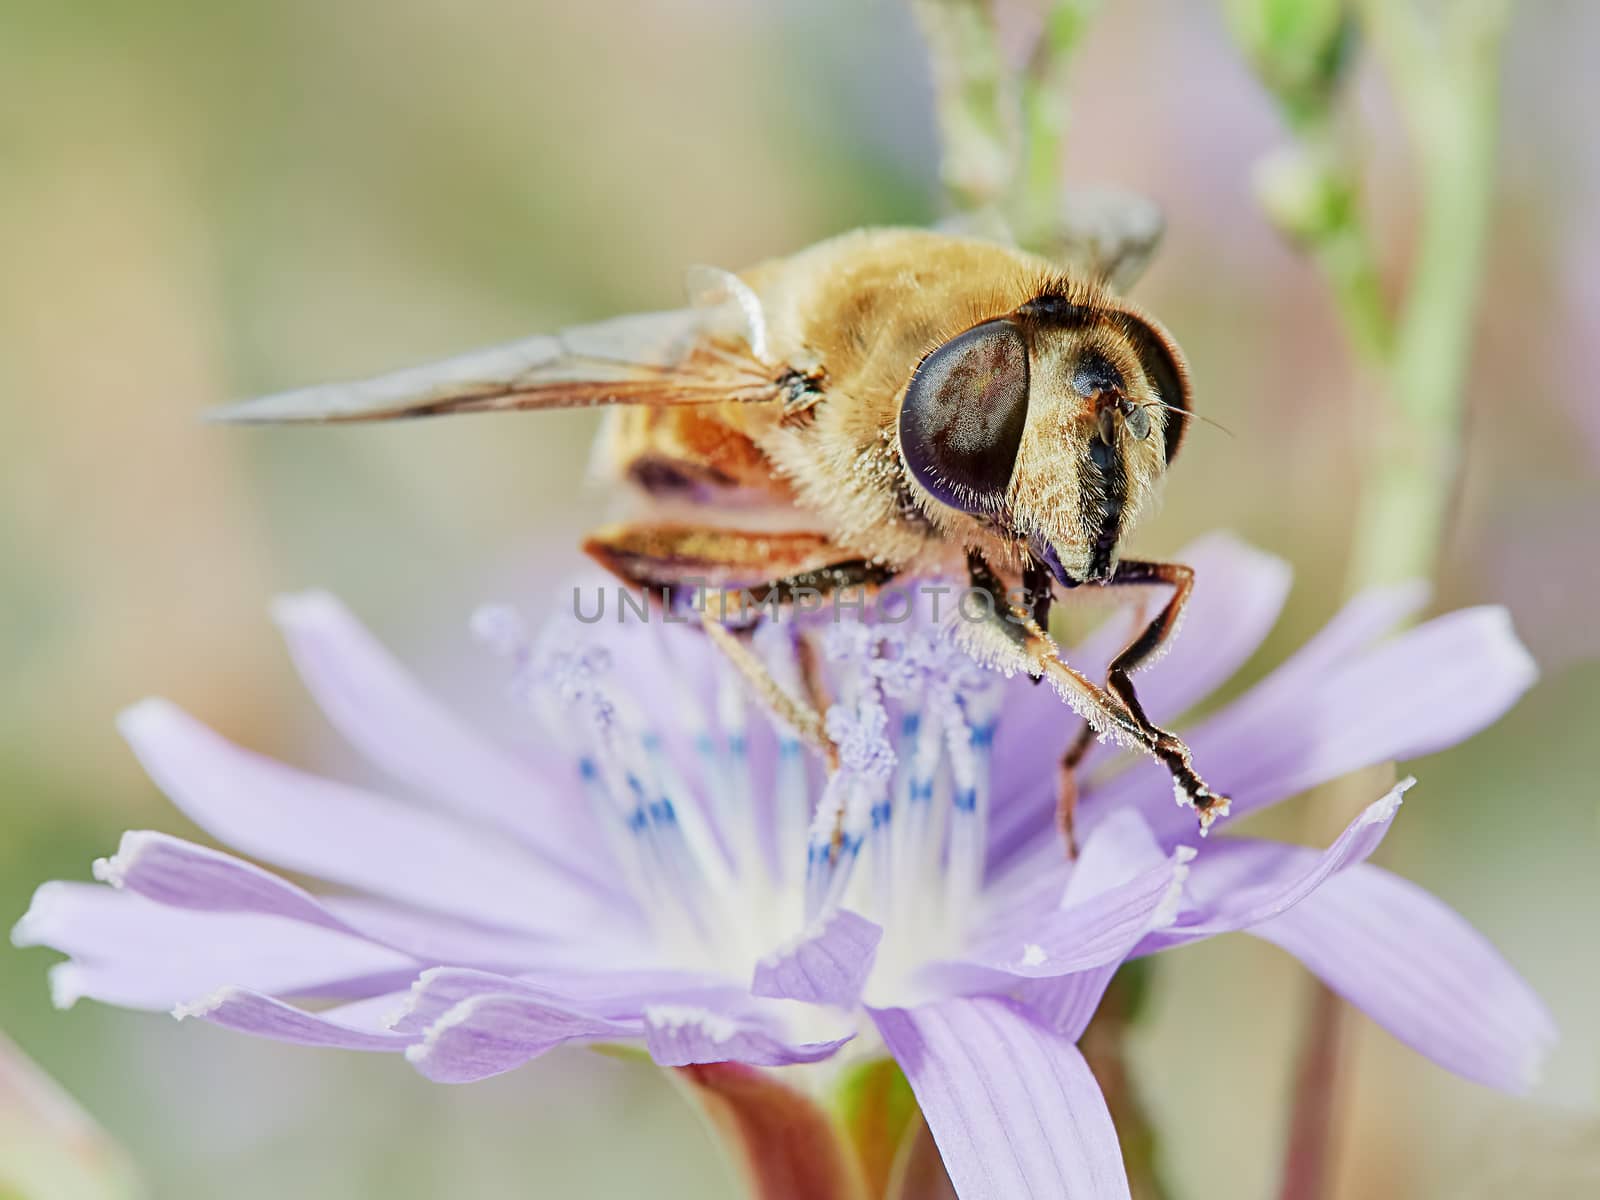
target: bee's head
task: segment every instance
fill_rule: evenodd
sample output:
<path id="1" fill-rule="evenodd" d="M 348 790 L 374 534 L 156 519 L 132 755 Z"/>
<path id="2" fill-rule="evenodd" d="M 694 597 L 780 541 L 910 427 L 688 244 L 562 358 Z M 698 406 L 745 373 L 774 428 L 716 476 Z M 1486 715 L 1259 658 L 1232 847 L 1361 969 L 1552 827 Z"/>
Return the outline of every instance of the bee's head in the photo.
<path id="1" fill-rule="evenodd" d="M 1165 329 L 1118 298 L 1050 293 L 1039 296 L 1006 315 L 980 323 L 925 355 L 908 385 L 899 416 L 899 440 L 907 471 L 932 501 L 976 519 L 1017 544 L 1065 585 L 1109 580 L 1116 566 L 1122 539 L 1154 498 L 1188 424 L 1191 396 L 1184 359 Z"/>

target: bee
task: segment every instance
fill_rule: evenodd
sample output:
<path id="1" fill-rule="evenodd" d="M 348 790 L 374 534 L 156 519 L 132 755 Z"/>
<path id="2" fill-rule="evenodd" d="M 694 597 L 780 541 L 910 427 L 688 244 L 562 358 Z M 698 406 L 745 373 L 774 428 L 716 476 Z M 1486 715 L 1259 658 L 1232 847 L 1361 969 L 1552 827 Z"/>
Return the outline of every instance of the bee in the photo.
<path id="1" fill-rule="evenodd" d="M 1160 652 L 1178 624 L 1194 582 L 1189 566 L 1123 557 L 1123 545 L 1155 501 L 1192 418 L 1192 388 L 1183 354 L 1162 325 L 1097 280 L 1000 242 L 927 230 L 879 229 L 848 233 L 736 275 L 702 270 L 690 283 L 695 302 L 679 311 L 628 316 L 359 381 L 297 390 L 220 410 L 223 419 L 252 422 L 350 422 L 512 410 L 616 406 L 602 432 L 599 457 L 617 477 L 696 518 L 617 525 L 594 531 L 584 549 L 627 583 L 667 593 L 690 586 L 761 589 L 762 596 L 881 587 L 893 579 L 958 572 L 1000 602 L 956 632 L 969 653 L 1003 670 L 1049 681 L 1087 722 L 1064 763 L 1064 781 L 1096 732 L 1121 740 L 1165 764 L 1180 802 L 1195 807 L 1203 830 L 1229 806 L 1196 772 L 1184 742 L 1146 717 L 1130 676 Z M 1052 604 L 1071 589 L 1171 589 L 1158 613 L 1113 661 L 1103 687 L 1068 664 L 1047 631 Z M 707 626 L 768 701 L 806 737 L 828 748 L 817 706 L 783 693 L 739 638 L 708 620 Z M 802 519 L 780 531 L 728 527 L 729 519 L 765 503 Z"/>

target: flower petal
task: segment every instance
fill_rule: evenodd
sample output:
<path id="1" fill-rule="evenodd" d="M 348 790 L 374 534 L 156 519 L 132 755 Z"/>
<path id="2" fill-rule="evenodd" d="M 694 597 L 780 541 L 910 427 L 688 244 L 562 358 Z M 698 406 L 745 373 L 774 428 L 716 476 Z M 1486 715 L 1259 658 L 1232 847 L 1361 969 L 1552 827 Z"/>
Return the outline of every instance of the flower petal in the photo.
<path id="1" fill-rule="evenodd" d="M 118 724 L 152 778 L 185 813 L 210 834 L 246 853 L 288 868 L 428 908 L 505 927 L 554 933 L 594 922 L 602 896 L 564 876 L 540 869 L 537 860 L 499 839 L 467 829 L 458 822 L 385 799 L 368 792 L 297 771 L 232 745 L 167 702 L 150 699 L 124 712 Z"/>
<path id="2" fill-rule="evenodd" d="M 255 991 L 237 987 L 225 987 L 199 1001 L 175 1006 L 172 1014 L 178 1019 L 197 1018 L 237 1031 L 303 1045 L 369 1051 L 399 1052 L 417 1039 L 411 1036 L 361 1028 L 338 1020 L 338 1012 L 311 1013 Z"/>
<path id="3" fill-rule="evenodd" d="M 758 962 L 751 987 L 754 995 L 850 1008 L 859 1002 L 863 988 L 874 963 L 883 928 L 847 909 L 837 909 L 823 919 L 820 925 L 791 944 Z"/>
<path id="4" fill-rule="evenodd" d="M 398 949 L 424 963 L 461 965 L 510 972 L 545 966 L 588 964 L 594 960 L 595 947 L 563 937 L 542 936 L 529 932 L 499 929 L 431 912 L 425 912 L 372 897 L 352 895 L 331 895 L 317 898 L 325 910 L 366 937 Z"/>
<path id="5" fill-rule="evenodd" d="M 1271 707 L 1348 660 L 1370 651 L 1374 644 L 1418 613 L 1429 600 L 1430 588 L 1422 580 L 1368 589 L 1347 601 L 1329 622 L 1251 690 L 1246 701 L 1253 706 Z"/>
<path id="6" fill-rule="evenodd" d="M 1248 839 L 1226 839 L 1209 848 L 1193 866 L 1186 890 L 1190 908 L 1174 927 L 1152 936 L 1155 943 L 1176 944 L 1222 933 L 1247 929 L 1282 914 L 1308 897 L 1335 874 L 1367 859 L 1382 841 L 1400 807 L 1403 795 L 1416 782 L 1408 778 L 1360 813 L 1327 850 L 1320 853 L 1305 847 Z"/>
<path id="7" fill-rule="evenodd" d="M 1350 601 L 1316 636 L 1216 720 L 1240 716 L 1263 722 L 1307 686 L 1349 660 L 1368 652 L 1373 642 L 1420 608 L 1427 598 L 1427 588 L 1420 583 L 1368 590 Z M 1054 857 L 1055 827 L 1053 817 L 1058 792 L 1053 758 L 1048 770 L 1018 781 L 1018 795 L 1004 805 L 997 804 L 990 858 L 992 868 L 1011 867 L 1025 854 L 1045 849 Z M 1081 830 L 1095 829 L 1100 821 L 1134 806 L 1132 801 L 1159 793 L 1148 811 L 1160 810 L 1164 830 L 1178 824 L 1184 832 L 1192 831 L 1192 815 L 1175 821 L 1164 800 L 1171 792 L 1161 785 L 1166 777 L 1159 769 L 1135 762 L 1107 782 L 1086 786 L 1079 798 L 1078 819 Z M 1199 624 L 1185 622 L 1192 639 Z M 1142 768 L 1141 779 L 1132 778 Z"/>
<path id="8" fill-rule="evenodd" d="M 261 868 L 223 852 L 154 831 L 130 831 L 123 834 L 116 855 L 93 863 L 95 879 L 171 907 L 213 912 L 246 912 L 283 917 L 349 933 L 359 932 L 330 912 L 311 894 Z"/>
<path id="9" fill-rule="evenodd" d="M 1074 1043 L 1043 1028 L 1008 1001 L 990 998 L 951 999 L 916 1009 L 884 1009 L 872 1011 L 879 1031 L 911 1084 L 961 1200 L 1033 1200 L 1123 1198 L 1130 1194 L 1116 1132 L 1096 1081 Z"/>
<path id="10" fill-rule="evenodd" d="M 726 982 L 710 976 L 674 971 L 551 972 L 520 978 L 471 969 L 446 967 L 426 970 L 419 975 L 403 1007 L 391 1015 L 391 1027 L 400 1032 L 425 1030 L 462 1002 L 480 995 L 514 994 L 562 1008 L 614 1020 L 640 1019 L 651 1004 L 682 1003 L 714 1005 L 728 1012 L 741 1004 L 750 1007 L 749 997 Z"/>
<path id="11" fill-rule="evenodd" d="M 366 758 L 397 778 L 473 818 L 513 834 L 548 863 L 598 883 L 604 858 L 598 831 L 584 806 L 571 804 L 551 780 L 571 773 L 568 759 L 552 755 L 542 772 L 522 763 L 470 729 L 436 702 L 336 598 L 321 591 L 279 598 L 272 609 L 300 675 L 329 720 Z"/>
<path id="12" fill-rule="evenodd" d="M 819 1042 L 794 1043 L 779 1036 L 757 1021 L 730 1016 L 707 1008 L 685 1005 L 656 1005 L 645 1010 L 646 1046 L 653 1060 L 664 1067 L 720 1062 L 738 1062 L 754 1066 L 779 1066 L 818 1061 L 829 1057 L 854 1037 L 854 1033 Z"/>
<path id="13" fill-rule="evenodd" d="M 1369 864 L 1359 864 L 1331 878 L 1297 906 L 1249 931 L 1288 950 L 1336 991 L 1409 1046 L 1463 1077 L 1511 1092 L 1527 1091 L 1557 1034 L 1552 1018 L 1536 994 L 1485 938 L 1452 909 L 1420 887 Z"/>
<path id="14" fill-rule="evenodd" d="M 1058 851 L 1046 858 L 1038 853 L 1008 869 L 1006 877 L 995 885 L 1012 893 L 1054 891 L 1068 910 L 1110 893 L 1128 894 L 1140 879 L 1165 879 L 1156 907 L 1143 924 L 1143 930 L 1161 929 L 1174 916 L 1187 872 L 1189 853 L 1168 856 L 1150 832 L 1148 826 L 1133 808 L 1113 814 L 1096 827 L 1070 869 L 1061 862 Z M 1083 1034 L 1122 959 L 1162 935 L 1143 931 L 1131 922 L 1124 932 L 1133 936 L 1133 943 L 1123 942 L 1100 963 L 1051 977 L 1017 980 L 1008 991 L 1037 1022 L 1075 1042 Z M 1019 914 L 1012 923 L 1020 923 L 1038 908 L 1026 900 L 1012 910 Z"/>
<path id="15" fill-rule="evenodd" d="M 1023 981 L 1012 993 L 1013 998 L 1036 1022 L 1074 1043 L 1080 1039 L 1094 1016 L 1107 989 L 1122 963 L 1114 962 L 1102 966 L 1056 978 Z"/>
<path id="16" fill-rule="evenodd" d="M 429 1028 L 421 1041 L 406 1048 L 407 1059 L 426 1077 L 437 1082 L 454 1083 L 471 1082 L 511 1070 L 557 1046 L 572 1041 L 635 1039 L 642 1030 L 639 1021 L 616 1021 L 583 1013 L 523 994 L 493 993 L 471 996 L 449 1010 Z"/>
<path id="17" fill-rule="evenodd" d="M 1415 758 L 1454 744 L 1499 718 L 1535 680 L 1537 668 L 1515 637 L 1503 608 L 1475 608 L 1442 616 L 1352 659 L 1330 663 L 1320 647 L 1302 661 L 1299 656 L 1249 695 L 1188 735 L 1186 739 L 1211 784 L 1232 797 L 1234 818 L 1256 811 L 1306 789 L 1374 763 Z M 1142 761 L 1086 795 L 1078 808 L 1084 824 L 1092 824 L 1096 816 L 1137 802 L 1163 841 L 1192 835 L 1194 814 L 1171 804 L 1171 785 L 1161 767 Z"/>
<path id="18" fill-rule="evenodd" d="M 384 989 L 385 981 L 410 980 L 418 966 L 411 957 L 343 932 L 280 917 L 247 913 L 211 913 L 167 907 L 137 895 L 96 885 L 53 882 L 40 886 L 28 911 L 11 934 L 17 946 L 45 945 L 72 956 L 75 961 L 59 964 L 51 970 L 52 999 L 65 1008 L 84 996 L 128 1007 L 163 1010 L 231 984 L 277 994 L 313 995 L 365 995 Z"/>
<path id="19" fill-rule="evenodd" d="M 1158 843 L 1142 815 L 1132 806 L 1111 814 L 1093 828 L 1075 860 L 1066 856 L 1058 832 L 1035 842 L 1026 855 L 1007 864 L 985 883 L 985 902 L 990 914 L 979 928 L 984 932 L 1009 931 L 1030 914 L 1048 913 L 1068 907 L 1127 883 L 1145 872 L 1159 869 L 1168 863 L 1171 852 Z"/>
<path id="20" fill-rule="evenodd" d="M 1156 867 L 1072 905 L 1013 926 L 1003 933 L 991 933 L 959 960 L 931 964 L 921 972 L 925 978 L 938 980 L 944 989 L 969 992 L 990 988 L 998 990 L 1009 979 L 1051 979 L 1121 962 L 1150 931 L 1170 921 L 1177 908 L 1180 889 L 1194 851 L 1181 846 Z"/>
<path id="21" fill-rule="evenodd" d="M 423 962 L 472 965 L 516 972 L 534 966 L 566 966 L 593 960 L 592 948 L 542 940 L 534 934 L 497 930 L 436 915 L 406 910 L 386 901 L 354 896 L 318 897 L 250 863 L 223 852 L 155 832 L 135 831 L 124 834 L 116 856 L 94 863 L 95 878 L 168 906 L 215 912 L 248 912 L 281 916 L 345 932 L 380 943 Z"/>

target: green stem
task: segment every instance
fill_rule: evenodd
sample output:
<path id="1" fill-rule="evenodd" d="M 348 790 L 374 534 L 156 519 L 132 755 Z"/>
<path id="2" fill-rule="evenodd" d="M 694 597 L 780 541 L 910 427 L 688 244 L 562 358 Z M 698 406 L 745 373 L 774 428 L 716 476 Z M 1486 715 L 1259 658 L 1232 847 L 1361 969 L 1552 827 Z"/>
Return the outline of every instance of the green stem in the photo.
<path id="1" fill-rule="evenodd" d="M 1459 469 L 1465 388 L 1492 196 L 1500 50 L 1508 16 L 1509 0 L 1452 0 L 1431 27 L 1416 0 L 1355 0 L 1363 30 L 1382 60 L 1416 151 L 1421 198 L 1418 248 L 1397 318 L 1385 311 L 1371 239 L 1360 216 L 1355 170 L 1332 149 L 1332 86 L 1324 87 L 1311 111 L 1285 103 L 1302 138 L 1301 157 L 1269 179 L 1263 195 L 1279 224 L 1304 242 L 1327 279 L 1346 332 L 1374 394 L 1359 396 L 1358 419 L 1371 423 L 1376 435 L 1366 452 L 1348 576 L 1351 591 L 1436 574 Z M 1324 985 L 1317 984 L 1305 1035 L 1282 1185 L 1281 1200 L 1320 1200 L 1331 1193 L 1330 1141 L 1341 1089 L 1336 1058 L 1343 1006 Z M 1330 793 L 1323 807 L 1345 809 L 1350 805 Z"/>
<path id="2" fill-rule="evenodd" d="M 990 4 L 982 0 L 916 0 L 914 8 L 930 52 L 942 149 L 941 174 L 953 204 L 959 211 L 1002 218 L 1020 245 L 1036 249 L 1051 245 L 1057 238 L 1062 209 L 1063 146 L 1068 116 L 1066 66 L 1102 0 L 1050 0 L 1044 14 L 1044 25 L 1024 72 L 1010 71 L 1001 52 Z"/>
<path id="3" fill-rule="evenodd" d="M 1068 62 L 1100 6 L 1101 0 L 1057 0 L 1046 13 L 1045 25 L 1021 83 L 1021 154 L 1010 213 L 1012 226 L 1021 245 L 1033 247 L 1047 245 L 1056 234 L 1061 212 L 1064 151 L 1069 112 L 1066 72 Z"/>
<path id="4" fill-rule="evenodd" d="M 1364 24 L 1394 83 L 1417 154 L 1422 202 L 1418 250 L 1385 375 L 1390 402 L 1378 444 L 1368 459 L 1350 569 L 1354 589 L 1432 573 L 1443 544 L 1458 464 L 1464 389 L 1491 203 L 1497 120 L 1499 57 L 1509 7 L 1504 0 L 1461 0 L 1447 8 L 1442 28 L 1433 37 L 1411 0 L 1361 0 Z"/>
<path id="5" fill-rule="evenodd" d="M 1331 202 L 1337 209 L 1325 230 L 1311 242 L 1310 251 L 1327 281 L 1345 334 L 1358 358 L 1370 367 L 1383 364 L 1392 352 L 1395 333 L 1383 292 L 1380 268 L 1374 242 L 1359 210 L 1359 190 L 1346 166 L 1341 162 L 1328 186 L 1334 194 Z M 1331 135 L 1325 129 L 1317 136 L 1331 140 Z"/>
<path id="6" fill-rule="evenodd" d="M 1351 589 L 1433 574 L 1442 545 L 1459 464 L 1464 390 L 1490 211 L 1497 121 L 1499 51 L 1508 15 L 1508 0 L 1452 0 L 1435 23 L 1425 18 L 1418 0 L 1355 0 L 1361 29 L 1384 63 L 1417 156 L 1419 241 L 1407 288 L 1396 315 L 1385 304 L 1376 252 L 1360 208 L 1359 169 L 1336 137 L 1333 75 L 1308 88 L 1292 54 L 1277 62 L 1271 39 L 1258 39 L 1257 56 L 1264 78 L 1288 80 L 1278 95 L 1298 141 L 1294 150 L 1266 163 L 1260 181 L 1263 203 L 1278 226 L 1304 246 L 1326 280 L 1348 341 L 1365 372 L 1356 418 L 1374 433 L 1365 456 L 1349 574 Z M 1336 26 L 1318 25 L 1324 37 L 1336 37 Z M 1339 56 L 1331 50 L 1318 61 L 1335 62 Z"/>
<path id="7" fill-rule="evenodd" d="M 934 83 L 936 111 L 942 148 L 941 176 L 954 204 L 963 212 L 998 208 L 1002 205 L 1012 183 L 1020 138 L 1014 82 L 1006 71 L 991 14 L 983 0 L 916 0 L 914 10 L 928 48 Z"/>

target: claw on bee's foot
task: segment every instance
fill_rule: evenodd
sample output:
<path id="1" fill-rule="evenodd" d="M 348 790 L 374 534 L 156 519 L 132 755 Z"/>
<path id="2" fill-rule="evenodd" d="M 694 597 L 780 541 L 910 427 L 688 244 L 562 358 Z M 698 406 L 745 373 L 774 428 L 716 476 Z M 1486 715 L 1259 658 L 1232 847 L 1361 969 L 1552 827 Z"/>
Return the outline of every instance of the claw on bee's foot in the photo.
<path id="1" fill-rule="evenodd" d="M 1215 820 L 1228 815 L 1231 807 L 1231 801 L 1229 797 L 1213 791 L 1191 771 L 1173 771 L 1174 798 L 1178 806 L 1195 808 L 1199 823 L 1199 832 L 1202 837 L 1206 836 Z"/>
<path id="2" fill-rule="evenodd" d="M 1197 811 L 1200 835 L 1204 837 L 1208 835 L 1211 825 L 1217 818 L 1227 816 L 1231 807 L 1231 799 L 1222 795 L 1206 791 L 1205 795 L 1194 800 L 1193 804 Z"/>
<path id="3" fill-rule="evenodd" d="M 1206 836 L 1215 820 L 1228 815 L 1231 807 L 1231 798 L 1212 790 L 1192 768 L 1190 751 L 1184 743 L 1171 735 L 1164 735 L 1153 748 L 1154 753 L 1168 769 L 1172 777 L 1175 801 L 1181 807 L 1191 807 L 1197 812 L 1200 836 Z"/>

